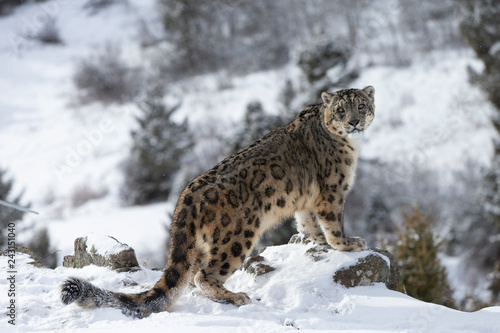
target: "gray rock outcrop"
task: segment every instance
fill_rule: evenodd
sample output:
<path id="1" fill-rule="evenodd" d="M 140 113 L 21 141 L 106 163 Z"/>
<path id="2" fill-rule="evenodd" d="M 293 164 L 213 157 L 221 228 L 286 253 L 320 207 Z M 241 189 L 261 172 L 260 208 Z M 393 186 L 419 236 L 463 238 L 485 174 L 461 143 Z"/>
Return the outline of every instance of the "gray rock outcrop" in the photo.
<path id="1" fill-rule="evenodd" d="M 373 285 L 375 283 L 384 283 L 388 289 L 395 290 L 397 289 L 399 282 L 399 271 L 396 263 L 392 255 L 387 251 L 376 249 L 369 249 L 372 253 L 358 260 L 358 262 L 336 272 L 333 277 L 334 281 L 346 287 L 365 286 Z M 384 255 L 386 259 L 383 258 Z"/>
<path id="2" fill-rule="evenodd" d="M 359 253 L 353 253 L 343 252 L 354 258 L 353 262 L 336 270 L 332 277 L 333 281 L 348 288 L 358 286 L 368 286 L 377 283 L 384 283 L 388 289 L 396 290 L 399 283 L 399 272 L 397 264 L 392 254 L 387 251 L 373 248 Z M 327 244 L 315 244 L 310 240 L 301 235 L 294 235 L 288 244 L 301 244 L 310 247 L 302 254 L 313 262 L 318 263 L 323 262 L 328 263 L 334 261 L 339 252 L 331 247 Z M 243 265 L 243 269 L 249 273 L 258 276 L 266 274 L 275 270 L 273 261 L 264 257 L 265 252 L 263 248 L 258 255 L 247 258 Z"/>
<path id="3" fill-rule="evenodd" d="M 77 238 L 74 243 L 75 254 L 65 256 L 63 260 L 63 266 L 71 268 L 80 268 L 92 264 L 105 267 L 110 267 L 114 270 L 121 271 L 132 271 L 140 269 L 135 253 L 134 249 L 127 245 L 122 243 L 110 236 L 96 235 L 92 234 L 84 237 Z"/>

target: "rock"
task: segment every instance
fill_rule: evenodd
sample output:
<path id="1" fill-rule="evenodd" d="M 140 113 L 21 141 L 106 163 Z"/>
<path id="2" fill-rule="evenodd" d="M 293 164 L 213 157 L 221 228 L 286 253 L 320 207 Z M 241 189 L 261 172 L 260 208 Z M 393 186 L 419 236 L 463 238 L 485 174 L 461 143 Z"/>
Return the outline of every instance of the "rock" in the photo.
<path id="1" fill-rule="evenodd" d="M 333 281 L 348 288 L 358 286 L 368 286 L 380 282 L 385 284 L 389 290 L 396 290 L 399 283 L 399 272 L 397 264 L 392 254 L 387 251 L 373 248 L 359 253 L 345 252 L 344 253 L 358 258 L 355 263 L 349 265 L 336 271 L 333 276 Z M 316 244 L 301 234 L 298 234 L 291 237 L 289 244 L 302 244 L 310 248 L 303 254 L 314 262 L 327 262 L 336 260 L 335 256 L 340 253 L 327 244 Z M 263 251 L 262 249 L 259 255 L 247 259 L 244 263 L 244 269 L 251 274 L 262 275 L 274 270 L 272 261 L 267 261 L 270 263 L 265 265 L 266 258 L 261 255 Z"/>
<path id="2" fill-rule="evenodd" d="M 276 269 L 267 264 L 262 263 L 265 259 L 265 258 L 259 255 L 249 257 L 244 261 L 243 265 L 243 269 L 249 273 L 258 276 L 268 273 L 275 270 Z"/>
<path id="3" fill-rule="evenodd" d="M 314 261 L 318 261 L 324 258 L 324 254 L 328 253 L 328 252 L 334 250 L 329 245 L 325 244 L 319 244 L 321 245 L 316 245 L 312 247 L 305 252 L 305 255 Z"/>
<path id="4" fill-rule="evenodd" d="M 121 271 L 134 271 L 140 269 L 135 253 L 134 249 L 127 245 L 122 243 L 110 236 L 90 234 L 85 237 L 80 237 L 75 240 L 75 255 L 71 255 L 65 256 L 63 262 L 63 267 L 76 268 L 80 268 L 92 264 L 105 267 L 110 267 L 114 270 Z"/>
<path id="5" fill-rule="evenodd" d="M 39 258 L 33 254 L 33 252 L 26 247 L 22 246 L 18 246 L 13 249 L 10 250 L 6 249 L 2 251 L 0 251 L 0 255 L 3 256 L 7 256 L 7 257 L 12 254 L 16 255 L 18 253 L 23 253 L 29 256 L 29 258 L 34 261 L 32 261 L 27 264 L 29 264 L 39 268 L 50 268 L 42 262 Z"/>
<path id="6" fill-rule="evenodd" d="M 393 256 L 387 251 L 376 249 L 371 249 L 372 253 L 365 257 L 359 259 L 358 262 L 346 268 L 339 270 L 334 274 L 333 279 L 336 282 L 348 288 L 358 286 L 367 286 L 372 285 L 377 282 L 381 282 L 385 284 L 389 290 L 396 290 L 399 283 L 399 271 Z M 390 265 L 386 262 L 388 261 L 381 256 L 385 256 L 389 261 Z"/>

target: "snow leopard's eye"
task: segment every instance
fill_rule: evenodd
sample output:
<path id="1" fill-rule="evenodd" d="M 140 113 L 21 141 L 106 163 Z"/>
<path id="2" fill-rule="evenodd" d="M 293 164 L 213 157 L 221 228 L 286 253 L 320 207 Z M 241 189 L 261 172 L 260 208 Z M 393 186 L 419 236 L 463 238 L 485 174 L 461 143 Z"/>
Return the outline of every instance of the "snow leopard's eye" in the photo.
<path id="1" fill-rule="evenodd" d="M 358 106 L 358 110 L 363 110 L 365 108 L 365 104 L 359 104 Z"/>
<path id="2" fill-rule="evenodd" d="M 342 115 L 346 112 L 345 111 L 344 108 L 340 107 L 338 109 L 337 107 L 337 112 Z"/>

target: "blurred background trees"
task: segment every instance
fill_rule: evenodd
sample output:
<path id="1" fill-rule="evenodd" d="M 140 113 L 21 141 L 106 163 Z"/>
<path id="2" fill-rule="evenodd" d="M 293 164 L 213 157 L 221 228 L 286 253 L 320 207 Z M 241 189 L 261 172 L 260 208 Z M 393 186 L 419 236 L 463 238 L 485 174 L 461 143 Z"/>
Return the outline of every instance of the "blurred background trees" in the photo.
<path id="1" fill-rule="evenodd" d="M 444 305 L 450 307 L 457 307 L 453 298 L 453 293 L 448 281 L 447 273 L 438 256 L 440 249 L 443 244 L 443 240 L 439 240 L 433 229 L 436 223 L 430 214 L 423 212 L 417 207 L 411 206 L 409 212 L 403 212 L 403 222 L 397 229 L 397 233 L 398 239 L 396 247 L 396 259 L 399 265 L 401 282 L 400 283 L 400 291 L 424 301 Z"/>
<path id="2" fill-rule="evenodd" d="M 24 246 L 28 247 L 39 262 L 48 267 L 55 268 L 57 264 L 57 253 L 51 246 L 46 227 L 39 228 L 35 227 L 35 237 L 25 244 L 16 241 L 16 246 Z M 0 249 L 7 249 L 7 242 L 8 228 L 10 223 L 15 223 L 16 235 L 24 229 L 18 224 L 23 218 L 26 212 L 6 206 L 0 204 Z M 14 180 L 7 177 L 7 170 L 0 169 L 0 200 L 27 208 L 31 207 L 29 203 L 25 203 L 22 199 L 23 193 L 15 194 L 13 190 Z"/>
<path id="3" fill-rule="evenodd" d="M 164 87 L 158 85 L 146 93 L 145 99 L 138 104 L 142 114 L 136 118 L 139 127 L 131 133 L 133 141 L 129 159 L 125 162 L 124 171 L 124 185 L 122 189 L 122 196 L 126 204 L 137 205 L 168 200 L 173 184 L 175 175 L 183 163 L 183 156 L 189 153 L 192 146 L 192 137 L 186 119 L 181 123 L 176 122 L 171 118 L 180 105 L 168 107 L 163 100 L 164 96 Z"/>
<path id="4" fill-rule="evenodd" d="M 485 220 L 491 219 L 494 226 L 488 228 L 492 232 L 485 240 L 484 246 L 489 249 L 489 267 L 493 266 L 490 288 L 493 294 L 492 300 L 498 303 L 499 299 L 500 288 L 498 280 L 500 263 L 500 26 L 498 18 L 500 17 L 500 2 L 488 0 L 473 1 L 469 0 L 460 0 L 461 12 L 460 32 L 464 38 L 484 65 L 483 70 L 479 72 L 470 67 L 468 69 L 471 82 L 480 86 L 494 107 L 494 112 L 491 118 L 491 122 L 497 133 L 494 143 L 494 150 L 490 167 L 485 173 L 484 178 L 483 194 L 485 199 L 485 208 L 488 214 Z"/>

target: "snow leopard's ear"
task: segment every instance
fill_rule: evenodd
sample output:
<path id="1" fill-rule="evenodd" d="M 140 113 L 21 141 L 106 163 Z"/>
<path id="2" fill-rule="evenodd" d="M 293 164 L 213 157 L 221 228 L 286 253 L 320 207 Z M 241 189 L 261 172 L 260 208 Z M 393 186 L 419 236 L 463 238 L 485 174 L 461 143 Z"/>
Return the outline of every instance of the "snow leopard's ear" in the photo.
<path id="1" fill-rule="evenodd" d="M 327 106 L 331 104 L 333 100 L 334 94 L 330 93 L 332 92 L 325 91 L 327 92 L 322 92 L 321 97 L 323 102 L 325 106 Z"/>
<path id="2" fill-rule="evenodd" d="M 368 86 L 361 90 L 367 95 L 367 96 L 372 103 L 374 102 L 374 96 L 375 90 L 373 86 Z"/>

